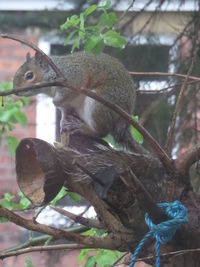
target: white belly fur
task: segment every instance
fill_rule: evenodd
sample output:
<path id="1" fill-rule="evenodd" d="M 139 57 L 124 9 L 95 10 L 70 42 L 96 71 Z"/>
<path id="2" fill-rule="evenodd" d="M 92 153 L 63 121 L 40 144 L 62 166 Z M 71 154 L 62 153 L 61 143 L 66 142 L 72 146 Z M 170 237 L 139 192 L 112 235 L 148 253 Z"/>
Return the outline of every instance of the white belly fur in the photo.
<path id="1" fill-rule="evenodd" d="M 76 98 L 76 100 L 71 103 L 71 106 L 73 106 L 77 112 L 80 118 L 95 132 L 95 126 L 94 122 L 92 118 L 93 110 L 94 112 L 96 102 L 95 100 L 91 98 L 86 96 L 80 95 L 80 96 Z"/>

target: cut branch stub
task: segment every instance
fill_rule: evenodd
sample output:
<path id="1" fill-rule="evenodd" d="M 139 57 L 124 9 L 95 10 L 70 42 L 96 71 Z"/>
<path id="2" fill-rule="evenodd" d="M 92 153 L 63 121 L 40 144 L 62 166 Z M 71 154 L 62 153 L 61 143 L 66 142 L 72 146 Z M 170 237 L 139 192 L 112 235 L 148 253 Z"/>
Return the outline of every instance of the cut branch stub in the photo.
<path id="1" fill-rule="evenodd" d="M 27 138 L 21 141 L 16 151 L 16 164 L 17 182 L 21 190 L 28 199 L 36 206 L 44 205 L 46 203 L 50 201 L 55 197 L 62 187 L 64 183 L 64 175 L 56 157 L 54 147 L 47 143 L 39 139 Z"/>

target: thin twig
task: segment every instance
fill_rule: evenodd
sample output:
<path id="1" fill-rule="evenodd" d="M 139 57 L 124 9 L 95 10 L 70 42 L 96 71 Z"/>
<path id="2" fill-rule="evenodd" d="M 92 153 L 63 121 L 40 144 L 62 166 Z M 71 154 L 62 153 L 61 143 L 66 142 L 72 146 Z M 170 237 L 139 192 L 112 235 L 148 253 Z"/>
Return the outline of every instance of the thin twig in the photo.
<path id="1" fill-rule="evenodd" d="M 33 219 L 34 222 L 37 223 L 37 219 L 38 217 L 41 213 L 47 206 L 49 204 L 47 204 L 45 205 L 40 208 L 39 209 L 34 216 Z"/>
<path id="2" fill-rule="evenodd" d="M 180 92 L 177 99 L 175 106 L 175 110 L 174 111 L 170 128 L 169 132 L 167 137 L 166 148 L 168 152 L 168 154 L 171 154 L 172 144 L 173 137 L 174 133 L 175 127 L 177 116 L 180 106 L 183 96 L 185 90 L 187 85 L 187 82 L 191 73 L 193 69 L 194 64 L 194 60 L 193 59 L 189 69 L 187 73 L 187 75 L 184 81 L 184 82 L 181 87 Z"/>
<path id="3" fill-rule="evenodd" d="M 103 225 L 97 220 L 93 219 L 86 218 L 79 215 L 77 215 L 65 210 L 58 207 L 53 207 L 51 206 L 52 209 L 61 214 L 64 216 L 66 216 L 72 220 L 77 223 L 79 223 L 85 226 L 92 228 L 104 229 Z"/>
<path id="4" fill-rule="evenodd" d="M 32 238 L 26 242 L 22 243 L 21 245 L 21 243 L 12 247 L 1 251 L 0 254 L 1 255 L 9 253 L 15 251 L 26 248 L 30 246 L 34 246 L 42 244 L 46 242 L 50 236 L 48 235 L 43 235 L 38 237 Z"/>
<path id="5" fill-rule="evenodd" d="M 129 71 L 129 74 L 139 76 L 158 76 L 173 77 L 184 78 L 188 77 L 188 80 L 193 80 L 200 81 L 200 77 L 193 76 L 189 75 L 187 77 L 187 73 L 185 76 L 185 74 L 175 73 L 159 72 L 137 72 Z"/>
<path id="6" fill-rule="evenodd" d="M 22 243 L 19 244 L 9 248 L 1 251 L 0 254 L 5 254 L 9 252 L 12 252 L 17 250 L 26 248 L 31 246 L 42 245 L 42 244 L 47 245 L 46 243 L 48 242 L 49 244 L 48 240 L 51 238 L 51 242 L 55 240 L 56 239 L 51 237 L 53 236 L 47 235 L 41 235 L 43 236 L 35 237 L 34 237 L 30 239 L 26 242 Z M 82 233 L 88 230 L 89 229 L 88 227 L 78 226 L 79 227 L 75 226 L 77 227 L 71 227 L 66 229 L 67 232 L 76 233 Z"/>
<path id="7" fill-rule="evenodd" d="M 32 90 L 33 89 L 35 90 L 51 86 L 62 86 L 62 82 L 65 80 L 62 79 L 58 79 L 56 80 L 47 82 L 43 82 L 37 83 L 24 87 L 19 87 L 16 89 L 11 89 L 3 91 L 0 92 L 0 96 L 6 96 L 14 94 L 16 95 L 21 92 L 27 92 Z"/>
<path id="8" fill-rule="evenodd" d="M 41 246 L 37 246 L 25 248 L 17 250 L 10 252 L 4 253 L 0 253 L 0 259 L 2 260 L 9 257 L 16 256 L 32 252 L 41 252 L 46 251 L 63 250 L 68 250 L 77 249 L 88 248 L 88 246 L 79 244 L 58 244 L 60 245 L 55 245 Z"/>
<path id="9" fill-rule="evenodd" d="M 143 8 L 136 13 L 135 11 L 136 14 L 132 16 L 132 13 L 129 19 L 124 23 L 120 29 L 122 32 L 126 29 L 126 27 L 130 25 L 144 10 L 145 12 L 145 10 L 153 1 L 154 0 L 149 0 L 144 6 Z"/>
<path id="10" fill-rule="evenodd" d="M 167 91 L 166 93 L 170 93 L 170 95 L 172 91 L 174 91 L 173 89 L 176 87 L 182 85 L 184 81 L 182 82 L 180 82 L 158 90 L 151 90 L 139 89 L 135 90 L 138 92 L 136 93 L 143 94 L 156 94 L 154 95 L 158 94 L 165 93 L 165 91 Z M 187 81 L 187 85 L 191 84 L 195 84 L 200 83 L 200 80 L 193 80 L 191 81 Z M 172 89 L 170 88 L 174 88 L 171 90 L 170 91 L 167 89 Z"/>
<path id="11" fill-rule="evenodd" d="M 195 248 L 197 249 L 189 249 L 176 251 L 164 253 L 160 254 L 161 259 L 163 257 L 177 256 L 175 257 L 180 256 L 186 254 L 198 252 L 200 252 L 200 248 Z M 144 258 L 139 258 L 135 261 L 143 261 L 152 260 L 156 257 L 152 255 L 153 256 L 142 257 Z"/>
<path id="12" fill-rule="evenodd" d="M 145 22 L 144 25 L 139 29 L 141 30 L 138 30 L 135 34 L 135 36 L 141 36 L 141 35 L 145 29 L 153 19 L 156 20 L 157 18 L 157 14 L 159 10 L 162 6 L 164 2 L 165 1 L 160 1 L 160 2 L 156 7 L 154 11 L 153 13 L 152 11 L 152 15 L 151 13 L 149 17 Z"/>
<path id="13" fill-rule="evenodd" d="M 126 252 L 118 258 L 110 267 L 115 267 L 119 262 L 120 264 L 120 262 L 125 256 L 129 254 L 129 252 Z"/>

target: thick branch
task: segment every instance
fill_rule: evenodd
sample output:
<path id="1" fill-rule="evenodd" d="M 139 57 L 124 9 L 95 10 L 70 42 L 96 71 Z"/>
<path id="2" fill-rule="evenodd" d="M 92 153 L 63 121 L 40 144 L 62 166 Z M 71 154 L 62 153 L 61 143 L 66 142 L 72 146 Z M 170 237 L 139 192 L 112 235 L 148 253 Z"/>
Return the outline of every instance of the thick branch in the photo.
<path id="1" fill-rule="evenodd" d="M 28 138 L 21 141 L 16 152 L 16 159 L 17 181 L 19 186 L 26 196 L 36 205 L 42 205 L 52 200 L 64 184 L 70 191 L 78 193 L 90 202 L 94 206 L 100 220 L 105 225 L 104 229 L 115 232 L 121 232 L 124 226 L 129 226 L 131 215 L 134 209 L 129 210 L 127 207 L 134 203 L 136 198 L 138 199 L 137 206 L 140 202 L 141 213 L 147 211 L 159 220 L 163 219 L 162 211 L 161 213 L 157 206 L 139 182 L 134 182 L 135 190 L 128 193 L 126 186 L 121 182 L 120 177 L 126 177 L 131 175 L 131 170 L 140 177 L 142 182 L 148 190 L 154 190 L 157 184 L 153 182 L 155 177 L 163 175 L 163 168 L 160 161 L 148 155 L 128 154 L 124 152 L 116 151 L 105 146 L 96 146 L 96 150 L 91 150 L 87 143 L 82 139 L 80 139 L 81 143 L 76 144 L 73 148 L 62 148 L 56 149 L 49 144 L 39 139 Z M 85 153 L 76 151 L 76 146 L 85 146 L 86 143 L 88 149 Z M 74 162 L 78 162 L 80 166 L 84 166 L 88 171 L 79 168 Z M 93 180 L 93 176 L 97 177 L 102 183 Z M 73 141 L 74 137 L 73 134 L 69 139 Z M 149 180 L 149 173 L 154 173 Z M 120 185 L 121 191 L 116 190 Z M 126 195 L 125 199 L 122 192 Z"/>
<path id="2" fill-rule="evenodd" d="M 177 160 L 176 158 L 175 165 L 176 167 L 179 172 L 184 174 L 188 174 L 189 168 L 190 170 L 191 165 L 198 161 L 200 158 L 200 144 L 198 145 L 193 147 L 185 153 L 181 154 L 178 158 Z"/>
<path id="3" fill-rule="evenodd" d="M 1 206 L 0 207 L 0 216 L 5 217 L 15 224 L 30 230 L 41 232 L 55 237 L 58 238 L 65 238 L 71 241 L 74 241 L 82 243 L 84 239 L 83 238 L 83 237 L 78 234 L 73 233 L 69 233 L 65 231 L 44 225 L 39 223 L 35 223 L 31 220 L 28 220 L 8 210 Z"/>
<path id="4" fill-rule="evenodd" d="M 161 222 L 166 220 L 167 218 L 166 214 L 161 210 L 153 200 L 151 196 L 147 191 L 143 185 L 139 180 L 135 174 L 131 171 L 130 174 L 125 177 L 122 176 L 120 177 L 127 186 L 127 187 L 137 198 L 142 208 L 147 212 L 154 223 L 157 224 Z"/>

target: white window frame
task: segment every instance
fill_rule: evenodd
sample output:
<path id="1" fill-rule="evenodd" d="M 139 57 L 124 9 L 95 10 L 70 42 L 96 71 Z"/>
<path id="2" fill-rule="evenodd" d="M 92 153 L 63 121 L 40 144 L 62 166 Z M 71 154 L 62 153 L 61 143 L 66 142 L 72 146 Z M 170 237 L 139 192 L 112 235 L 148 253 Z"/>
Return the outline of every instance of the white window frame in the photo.
<path id="1" fill-rule="evenodd" d="M 36 137 L 52 144 L 55 140 L 56 132 L 56 109 L 53 103 L 52 104 L 52 99 L 46 95 L 42 94 L 38 94 L 36 98 Z M 38 43 L 38 47 L 48 55 L 50 54 L 50 47 L 51 43 L 41 38 Z"/>

